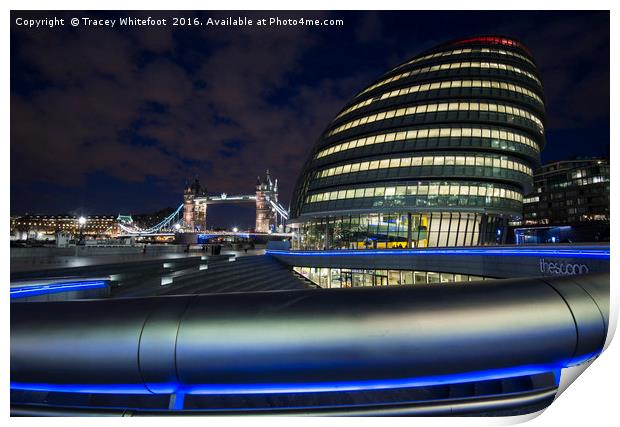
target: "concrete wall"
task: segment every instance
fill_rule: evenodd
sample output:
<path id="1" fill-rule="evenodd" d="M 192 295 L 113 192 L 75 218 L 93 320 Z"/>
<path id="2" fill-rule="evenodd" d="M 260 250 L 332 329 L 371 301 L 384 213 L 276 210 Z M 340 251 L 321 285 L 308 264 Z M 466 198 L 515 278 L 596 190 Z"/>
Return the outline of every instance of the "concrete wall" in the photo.
<path id="1" fill-rule="evenodd" d="M 10 249 L 11 258 L 46 257 L 71 256 L 88 256 L 109 255 L 140 254 L 144 252 L 144 245 L 128 246 L 120 246 L 81 246 L 65 248 L 51 247 L 15 248 Z M 146 254 L 181 253 L 185 251 L 186 246 L 180 245 L 146 245 Z"/>

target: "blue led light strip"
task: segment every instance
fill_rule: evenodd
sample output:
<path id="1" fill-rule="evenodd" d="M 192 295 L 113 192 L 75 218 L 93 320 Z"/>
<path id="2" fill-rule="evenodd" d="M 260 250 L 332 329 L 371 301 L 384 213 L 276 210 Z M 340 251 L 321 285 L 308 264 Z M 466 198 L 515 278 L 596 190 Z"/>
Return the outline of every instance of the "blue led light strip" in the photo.
<path id="1" fill-rule="evenodd" d="M 303 383 L 285 384 L 214 384 L 188 385 L 182 388 L 186 394 L 208 395 L 253 394 L 288 393 L 344 392 L 351 391 L 360 391 L 383 390 L 422 387 L 473 382 L 525 376 L 557 371 L 561 369 L 559 366 L 551 365 L 549 366 L 531 366 L 455 374 L 397 379 L 371 380 L 365 380 L 342 382 Z"/>
<path id="2" fill-rule="evenodd" d="M 10 289 L 10 299 L 24 298 L 39 295 L 80 290 L 103 288 L 107 287 L 107 281 L 101 280 L 95 281 L 84 281 L 72 282 L 52 283 L 40 285 L 35 285 L 19 287 L 14 287 Z"/>
<path id="3" fill-rule="evenodd" d="M 180 393 L 202 395 L 259 394 L 282 393 L 342 392 L 347 391 L 382 390 L 453 384 L 519 377 L 547 373 L 555 373 L 556 385 L 559 381 L 561 369 L 579 364 L 598 356 L 599 353 L 591 353 L 569 361 L 547 364 L 522 366 L 473 372 L 399 379 L 367 380 L 331 382 L 255 384 L 190 384 L 186 385 L 175 383 L 148 384 L 148 390 L 144 384 L 52 384 L 11 382 L 11 389 L 16 390 L 81 393 L 128 394 L 167 394 Z"/>
<path id="4" fill-rule="evenodd" d="M 314 251 L 270 250 L 266 250 L 267 254 L 275 255 L 296 256 L 360 256 L 377 255 L 382 256 L 429 255 L 459 255 L 508 256 L 549 257 L 568 258 L 610 259 L 610 253 L 609 248 L 602 249 L 535 249 L 529 248 L 525 249 L 509 248 L 494 249 L 490 248 L 454 249 L 402 249 L 392 250 L 388 249 L 384 250 L 334 250 Z"/>

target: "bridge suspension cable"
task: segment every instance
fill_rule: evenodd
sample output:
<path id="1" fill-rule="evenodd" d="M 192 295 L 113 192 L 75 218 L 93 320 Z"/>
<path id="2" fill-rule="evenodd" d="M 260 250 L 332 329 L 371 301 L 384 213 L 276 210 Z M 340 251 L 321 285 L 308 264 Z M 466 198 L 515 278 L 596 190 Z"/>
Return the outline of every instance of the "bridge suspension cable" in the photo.
<path id="1" fill-rule="evenodd" d="M 270 204 L 275 211 L 282 217 L 286 220 L 290 219 L 289 218 L 289 212 L 281 205 L 277 202 L 274 201 L 269 198 L 267 198 Z"/>
<path id="2" fill-rule="evenodd" d="M 118 223 L 119 227 L 125 232 L 129 234 L 149 234 L 158 232 L 170 226 L 174 220 L 178 218 L 180 212 L 183 207 L 182 203 L 176 210 L 157 224 L 153 226 L 146 229 L 143 229 L 135 225 L 131 226 L 131 227 L 121 223 L 121 222 Z"/>

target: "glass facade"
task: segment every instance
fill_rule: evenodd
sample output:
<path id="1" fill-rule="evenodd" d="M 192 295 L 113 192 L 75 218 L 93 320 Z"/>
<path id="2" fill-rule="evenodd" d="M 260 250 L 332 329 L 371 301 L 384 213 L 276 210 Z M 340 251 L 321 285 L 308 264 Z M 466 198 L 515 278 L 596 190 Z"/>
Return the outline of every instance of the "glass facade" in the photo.
<path id="1" fill-rule="evenodd" d="M 490 279 L 485 277 L 461 274 L 427 271 L 405 270 L 358 269 L 340 268 L 326 268 L 304 267 L 295 266 L 293 270 L 322 288 L 341 288 L 387 286 L 410 285 L 414 285 L 438 283 L 456 283 Z"/>
<path id="2" fill-rule="evenodd" d="M 404 212 L 352 215 L 332 216 L 307 222 L 301 225 L 295 244 L 298 249 L 314 250 L 327 248 L 348 249 L 375 249 L 416 248 L 448 246 L 474 246 L 484 244 L 497 244 L 502 242 L 503 222 L 501 217 L 471 213 L 449 212 L 439 212 L 424 214 L 415 214 Z"/>
<path id="3" fill-rule="evenodd" d="M 298 249 L 342 248 L 388 248 L 485 245 L 503 243 L 509 222 L 521 219 L 523 195 L 531 192 L 533 171 L 540 165 L 540 151 L 544 146 L 544 95 L 540 78 L 533 57 L 520 42 L 508 38 L 484 36 L 451 42 L 428 51 L 397 66 L 363 89 L 340 111 L 323 133 L 306 163 L 297 183 L 291 207 L 291 226 L 297 231 L 292 246 Z"/>

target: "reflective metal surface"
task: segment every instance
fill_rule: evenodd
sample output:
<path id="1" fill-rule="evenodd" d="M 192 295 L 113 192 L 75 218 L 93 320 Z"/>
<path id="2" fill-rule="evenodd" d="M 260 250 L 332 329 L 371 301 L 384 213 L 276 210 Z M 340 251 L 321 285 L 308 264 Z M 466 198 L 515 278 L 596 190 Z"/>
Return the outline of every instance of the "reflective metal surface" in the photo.
<path id="1" fill-rule="evenodd" d="M 462 284 L 373 288 L 286 291 L 19 304 L 11 307 L 11 388 L 22 388 L 109 393 L 142 393 L 249 394 L 269 391 L 338 390 L 420 385 L 419 381 L 464 381 L 477 373 L 539 372 L 556 370 L 597 354 L 602 348 L 607 331 L 609 275 L 601 274 L 560 278 L 499 280 Z"/>

